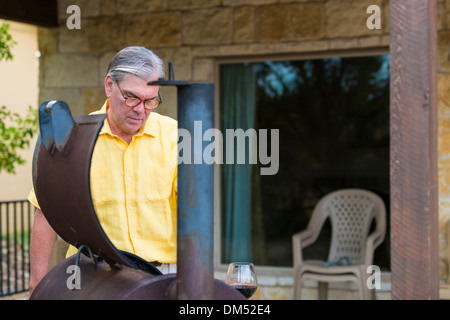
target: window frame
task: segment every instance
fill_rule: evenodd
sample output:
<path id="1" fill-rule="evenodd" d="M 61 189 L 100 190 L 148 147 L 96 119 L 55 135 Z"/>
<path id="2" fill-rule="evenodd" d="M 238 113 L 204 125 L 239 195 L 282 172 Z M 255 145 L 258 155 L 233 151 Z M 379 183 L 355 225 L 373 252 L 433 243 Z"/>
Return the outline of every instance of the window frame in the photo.
<path id="1" fill-rule="evenodd" d="M 214 128 L 220 128 L 220 65 L 230 63 L 260 62 L 269 61 L 276 61 L 299 60 L 321 59 L 337 57 L 348 58 L 390 54 L 389 46 L 383 46 L 364 49 L 334 50 L 319 52 L 310 52 L 290 54 L 279 54 L 225 57 L 215 57 L 214 62 L 215 104 Z M 221 196 L 221 183 L 220 164 L 214 164 L 214 261 L 214 271 L 220 276 L 224 278 L 229 264 L 221 263 L 221 218 L 220 214 L 222 202 Z M 256 270 L 260 281 L 261 277 L 268 280 L 260 285 L 274 285 L 284 283 L 287 285 L 293 285 L 292 272 L 293 274 L 293 266 L 286 267 L 263 265 L 255 265 Z M 390 278 L 391 271 L 382 271 L 382 278 Z M 275 282 L 272 278 L 278 279 Z"/>

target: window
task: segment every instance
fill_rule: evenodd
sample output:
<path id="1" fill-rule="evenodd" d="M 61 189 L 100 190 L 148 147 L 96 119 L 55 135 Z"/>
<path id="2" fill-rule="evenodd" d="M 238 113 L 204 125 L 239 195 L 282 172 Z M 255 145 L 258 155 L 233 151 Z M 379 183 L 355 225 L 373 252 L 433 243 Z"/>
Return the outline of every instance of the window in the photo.
<path id="1" fill-rule="evenodd" d="M 389 55 L 359 57 L 339 57 L 305 60 L 224 63 L 219 65 L 220 97 L 220 122 L 222 133 L 229 129 L 255 130 L 266 129 L 268 133 L 278 130 L 278 140 L 274 141 L 274 135 L 258 136 L 260 145 L 262 137 L 267 141 L 267 154 L 278 152 L 277 173 L 263 175 L 260 170 L 268 164 L 248 161 L 253 148 L 247 148 L 246 163 L 226 162 L 220 166 L 221 195 L 221 263 L 246 260 L 259 265 L 276 266 L 292 266 L 292 235 L 306 227 L 315 204 L 323 195 L 337 189 L 351 187 L 372 190 L 383 198 L 389 212 Z M 305 258 L 326 258 L 329 240 L 326 235 L 320 238 L 318 246 L 306 248 Z M 385 269 L 389 267 L 389 236 L 377 250 L 374 263 Z M 224 136 L 224 146 L 230 137 Z M 247 135 L 247 146 L 252 143 Z"/>

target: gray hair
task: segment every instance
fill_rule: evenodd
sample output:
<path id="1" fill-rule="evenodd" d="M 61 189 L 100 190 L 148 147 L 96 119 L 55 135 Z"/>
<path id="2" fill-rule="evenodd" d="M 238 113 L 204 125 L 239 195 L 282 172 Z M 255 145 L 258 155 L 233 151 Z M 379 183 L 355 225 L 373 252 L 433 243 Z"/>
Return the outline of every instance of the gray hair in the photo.
<path id="1" fill-rule="evenodd" d="M 146 81 L 162 78 L 164 77 L 164 65 L 162 60 L 152 51 L 144 47 L 135 46 L 131 46 L 123 49 L 116 54 L 109 64 L 107 71 L 107 75 L 110 75 L 113 80 L 117 82 L 122 82 L 129 73 L 135 75 Z"/>

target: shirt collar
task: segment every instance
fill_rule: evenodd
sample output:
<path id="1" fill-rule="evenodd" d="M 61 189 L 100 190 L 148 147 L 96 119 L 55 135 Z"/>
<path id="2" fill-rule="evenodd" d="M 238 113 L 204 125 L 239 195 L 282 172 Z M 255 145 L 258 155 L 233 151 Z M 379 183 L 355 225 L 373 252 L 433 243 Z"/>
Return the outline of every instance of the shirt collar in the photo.
<path id="1" fill-rule="evenodd" d="M 157 132 L 154 121 L 152 121 L 152 117 L 153 111 L 148 118 L 144 127 L 140 129 L 139 130 L 135 135 L 136 136 L 141 136 L 145 134 L 154 137 L 156 137 Z M 105 119 L 104 124 L 99 134 L 107 134 L 114 135 L 112 132 L 107 119 Z M 107 99 L 101 109 L 100 109 L 98 113 L 107 113 L 108 107 L 109 109 L 109 104 L 110 100 L 108 99 Z"/>

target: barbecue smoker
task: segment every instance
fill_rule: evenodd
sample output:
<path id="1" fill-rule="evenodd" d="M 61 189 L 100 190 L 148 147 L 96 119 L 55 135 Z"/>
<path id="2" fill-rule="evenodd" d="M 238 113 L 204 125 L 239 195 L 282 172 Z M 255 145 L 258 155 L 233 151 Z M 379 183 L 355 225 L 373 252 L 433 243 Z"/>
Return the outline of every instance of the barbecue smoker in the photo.
<path id="1" fill-rule="evenodd" d="M 213 164 L 178 164 L 177 259 L 177 274 L 162 275 L 152 264 L 131 253 L 118 250 L 107 237 L 97 218 L 90 192 L 90 166 L 93 149 L 106 115 L 88 115 L 73 117 L 67 104 L 62 101 L 43 102 L 39 109 L 40 137 L 36 146 L 33 164 L 33 181 L 38 201 L 47 220 L 61 238 L 78 248 L 78 254 L 67 258 L 50 270 L 34 290 L 30 299 L 231 299 L 246 299 L 238 291 L 213 277 Z M 178 118 L 179 128 L 184 128 L 194 135 L 194 121 L 202 121 L 202 131 L 213 127 L 214 111 L 214 85 L 210 83 L 192 83 L 173 80 L 173 70 L 169 64 L 169 80 L 161 79 L 148 85 L 176 86 L 178 94 Z M 73 271 L 80 272 L 81 283 L 79 288 L 69 288 L 67 282 Z M 201 150 L 191 150 L 191 154 L 203 151 L 203 145 Z"/>

